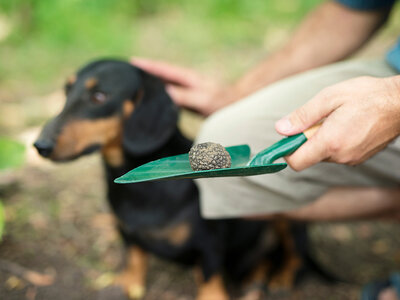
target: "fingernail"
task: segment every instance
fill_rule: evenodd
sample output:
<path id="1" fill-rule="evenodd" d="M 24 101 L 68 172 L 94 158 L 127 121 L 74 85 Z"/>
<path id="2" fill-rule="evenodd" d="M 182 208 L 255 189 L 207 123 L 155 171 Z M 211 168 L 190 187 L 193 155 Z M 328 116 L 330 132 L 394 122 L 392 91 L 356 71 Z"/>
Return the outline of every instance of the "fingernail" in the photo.
<path id="1" fill-rule="evenodd" d="M 293 127 L 293 126 L 289 118 L 285 117 L 276 122 L 276 128 L 279 132 L 284 133 L 290 133 L 292 131 Z"/>

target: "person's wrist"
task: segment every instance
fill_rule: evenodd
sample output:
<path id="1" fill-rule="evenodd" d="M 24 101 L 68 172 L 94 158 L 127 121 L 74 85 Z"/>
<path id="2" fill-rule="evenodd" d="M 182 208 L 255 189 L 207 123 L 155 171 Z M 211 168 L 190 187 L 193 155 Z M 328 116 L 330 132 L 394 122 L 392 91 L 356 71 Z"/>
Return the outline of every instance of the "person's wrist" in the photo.
<path id="1" fill-rule="evenodd" d="M 221 102 L 223 102 L 224 106 L 228 105 L 240 99 L 240 95 L 238 90 L 236 86 L 235 85 L 231 85 L 227 84 L 220 87 L 215 96 L 220 99 Z"/>
<path id="2" fill-rule="evenodd" d="M 234 102 L 243 98 L 247 96 L 252 92 L 249 90 L 248 86 L 239 81 L 226 86 L 226 92 L 228 96 L 232 101 L 230 102 Z"/>

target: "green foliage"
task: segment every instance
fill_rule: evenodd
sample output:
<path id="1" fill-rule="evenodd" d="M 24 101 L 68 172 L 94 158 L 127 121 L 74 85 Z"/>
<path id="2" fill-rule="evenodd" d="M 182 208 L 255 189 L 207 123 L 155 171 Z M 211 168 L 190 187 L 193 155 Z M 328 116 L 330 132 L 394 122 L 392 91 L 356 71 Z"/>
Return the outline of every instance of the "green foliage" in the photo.
<path id="1" fill-rule="evenodd" d="M 10 33 L 0 41 L 0 56 L 5 58 L 0 66 L 0 79 L 9 86 L 17 82 L 27 82 L 36 94 L 44 86 L 48 89 L 55 84 L 54 80 L 73 71 L 78 66 L 93 58 L 106 56 L 123 57 L 138 55 L 174 59 L 197 64 L 210 59 L 210 54 L 220 56 L 233 48 L 240 49 L 248 45 L 262 45 L 265 34 L 272 28 L 282 25 L 294 26 L 309 9 L 323 0 L 293 0 L 289 1 L 273 0 L 204 0 L 200 1 L 184 0 L 137 0 L 123 1 L 101 0 L 1 0 L 0 5 L 0 28 L 2 20 L 10 26 Z"/>
<path id="2" fill-rule="evenodd" d="M 0 136 L 0 170 L 17 167 L 19 166 L 23 163 L 24 157 L 25 147 L 21 144 L 17 142 L 7 138 L 1 138 Z"/>
<path id="3" fill-rule="evenodd" d="M 24 154 L 25 150 L 23 145 L 19 143 L 9 139 L 5 138 L 0 138 L 0 170 L 16 167 L 20 166 L 24 159 Z M 0 203 L 0 241 L 3 234 L 4 229 L 5 221 L 4 209 L 1 200 Z"/>

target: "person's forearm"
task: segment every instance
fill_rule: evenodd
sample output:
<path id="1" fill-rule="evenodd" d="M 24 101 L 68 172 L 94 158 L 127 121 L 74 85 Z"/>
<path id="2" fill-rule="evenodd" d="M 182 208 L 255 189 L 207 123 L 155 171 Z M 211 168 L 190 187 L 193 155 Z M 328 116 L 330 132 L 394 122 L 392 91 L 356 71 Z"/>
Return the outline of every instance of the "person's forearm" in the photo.
<path id="1" fill-rule="evenodd" d="M 316 9 L 306 18 L 292 37 L 282 48 L 252 69 L 237 81 L 234 85 L 235 95 L 236 100 L 241 98 L 257 90 L 262 87 L 281 79 L 300 72 L 341 60 L 347 57 L 363 46 L 379 27 L 383 24 L 387 17 L 388 11 L 376 11 L 364 12 L 351 10 L 333 1 L 324 3 Z"/>
<path id="2" fill-rule="evenodd" d="M 305 206 L 293 211 L 288 211 L 276 214 L 252 216 L 251 219 L 272 219 L 278 217 L 285 217 L 293 220 L 310 221 L 339 221 L 369 219 L 377 219 L 400 220 L 400 188 L 364 187 L 336 187 L 329 190 L 323 195 L 315 201 Z"/>

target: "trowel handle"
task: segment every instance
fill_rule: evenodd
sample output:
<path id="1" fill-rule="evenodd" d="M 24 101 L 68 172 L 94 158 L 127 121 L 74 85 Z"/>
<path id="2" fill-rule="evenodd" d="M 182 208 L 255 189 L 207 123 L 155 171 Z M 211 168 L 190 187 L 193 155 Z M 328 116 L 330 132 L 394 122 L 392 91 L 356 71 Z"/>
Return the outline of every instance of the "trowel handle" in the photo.
<path id="1" fill-rule="evenodd" d="M 291 154 L 294 152 L 303 144 L 317 132 L 321 125 L 320 123 L 309 128 L 302 133 L 287 137 L 282 139 L 276 143 L 269 147 L 256 154 L 248 164 L 250 166 L 257 166 L 271 164 L 277 159 Z"/>
<path id="2" fill-rule="evenodd" d="M 323 124 L 319 123 L 315 125 L 314 125 L 311 127 L 305 130 L 303 133 L 307 139 L 310 139 L 318 130 L 321 126 Z"/>

